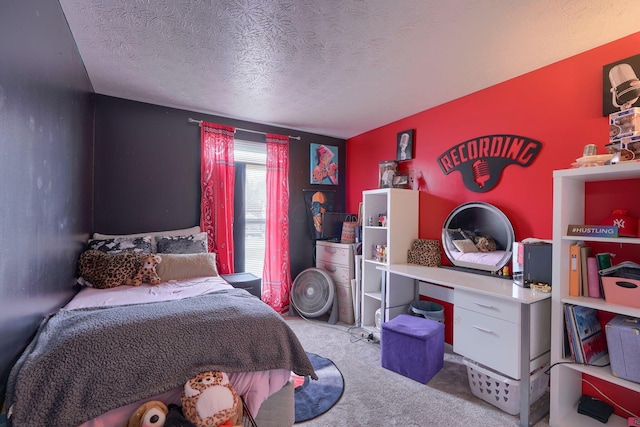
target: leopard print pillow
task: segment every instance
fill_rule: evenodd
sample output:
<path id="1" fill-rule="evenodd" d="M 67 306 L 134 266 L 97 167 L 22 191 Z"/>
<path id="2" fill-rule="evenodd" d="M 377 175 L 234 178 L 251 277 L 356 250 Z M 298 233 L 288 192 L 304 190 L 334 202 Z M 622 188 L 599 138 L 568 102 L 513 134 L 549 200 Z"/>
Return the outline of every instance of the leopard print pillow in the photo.
<path id="1" fill-rule="evenodd" d="M 78 273 L 87 285 L 95 288 L 104 289 L 116 287 L 122 285 L 128 285 L 139 286 L 142 282 L 145 272 L 142 268 L 145 260 L 150 254 L 142 254 L 131 252 L 126 252 L 115 254 L 105 253 L 99 250 L 91 249 L 82 253 L 78 262 Z"/>
<path id="2" fill-rule="evenodd" d="M 412 247 L 408 251 L 407 262 L 411 264 L 415 264 L 432 267 L 437 267 L 441 265 L 441 254 L 438 240 L 417 239 L 412 243 Z"/>

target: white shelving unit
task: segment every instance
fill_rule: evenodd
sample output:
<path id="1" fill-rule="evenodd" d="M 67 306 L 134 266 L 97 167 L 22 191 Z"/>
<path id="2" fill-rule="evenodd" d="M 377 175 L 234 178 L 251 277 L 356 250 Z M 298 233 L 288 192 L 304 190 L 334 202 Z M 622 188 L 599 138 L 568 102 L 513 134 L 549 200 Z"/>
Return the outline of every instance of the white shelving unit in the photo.
<path id="1" fill-rule="evenodd" d="M 400 314 L 415 297 L 413 286 L 394 286 L 393 290 L 386 287 L 389 273 L 380 271 L 376 267 L 402 263 L 406 263 L 408 250 L 413 240 L 418 238 L 418 230 L 419 192 L 414 190 L 391 188 L 363 191 L 363 242 L 362 251 L 363 257 L 361 303 L 361 326 L 366 330 L 375 334 L 379 333 L 375 326 L 375 311 L 384 307 L 381 318 L 382 322 L 389 320 Z M 382 261 L 374 260 L 374 249 L 376 245 L 386 245 L 386 259 Z M 386 226 L 379 225 L 378 220 L 380 214 L 386 214 Z M 408 278 L 402 278 L 408 282 L 413 282 Z M 373 220 L 369 226 L 369 218 Z"/>
<path id="2" fill-rule="evenodd" d="M 564 326 L 563 304 L 567 303 L 585 306 L 614 313 L 640 317 L 640 309 L 608 303 L 603 299 L 569 296 L 569 246 L 579 240 L 608 243 L 640 245 L 640 238 L 587 238 L 583 236 L 567 236 L 567 228 L 569 224 L 584 224 L 585 216 L 585 185 L 589 182 L 640 179 L 640 163 L 630 162 L 613 165 L 554 171 L 553 220 L 552 331 L 551 352 L 552 363 L 572 361 L 564 358 L 563 342 Z M 596 420 L 577 413 L 577 404 L 582 392 L 582 374 L 585 373 L 634 392 L 640 392 L 640 384 L 618 378 L 612 375 L 610 367 L 596 368 L 571 363 L 555 365 L 551 371 L 550 406 L 550 425 L 554 427 L 599 427 L 603 424 Z M 606 426 L 621 427 L 627 426 L 627 420 L 613 414 Z M 635 195 L 637 191 L 629 191 Z"/>

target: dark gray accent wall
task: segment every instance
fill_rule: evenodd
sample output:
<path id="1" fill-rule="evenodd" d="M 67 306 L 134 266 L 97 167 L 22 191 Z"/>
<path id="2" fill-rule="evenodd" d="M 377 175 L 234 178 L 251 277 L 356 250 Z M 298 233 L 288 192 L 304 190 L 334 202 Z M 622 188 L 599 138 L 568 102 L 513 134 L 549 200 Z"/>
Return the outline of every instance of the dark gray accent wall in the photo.
<path id="1" fill-rule="evenodd" d="M 106 234 L 120 234 L 191 227 L 200 223 L 200 130 L 198 125 L 187 121 L 190 118 L 257 131 L 296 136 L 301 136 L 301 140 L 290 139 L 290 242 L 292 279 L 304 269 L 313 265 L 313 244 L 307 222 L 303 193 L 303 189 L 336 189 L 335 211 L 343 211 L 345 204 L 345 170 L 340 171 L 339 186 L 309 185 L 310 143 L 317 143 L 337 146 L 341 168 L 346 164 L 345 140 L 221 117 L 105 96 L 96 95 L 96 141 L 94 230 Z M 265 141 L 264 135 L 238 131 L 238 138 L 255 141 Z"/>
<path id="2" fill-rule="evenodd" d="M 91 220 L 93 160 L 93 111 L 92 88 L 59 3 L 51 0 L 0 1 L 0 349 L 0 402 L 4 400 L 4 386 L 11 364 L 26 345 L 44 316 L 58 309 L 72 296 L 77 258 L 92 227 Z"/>

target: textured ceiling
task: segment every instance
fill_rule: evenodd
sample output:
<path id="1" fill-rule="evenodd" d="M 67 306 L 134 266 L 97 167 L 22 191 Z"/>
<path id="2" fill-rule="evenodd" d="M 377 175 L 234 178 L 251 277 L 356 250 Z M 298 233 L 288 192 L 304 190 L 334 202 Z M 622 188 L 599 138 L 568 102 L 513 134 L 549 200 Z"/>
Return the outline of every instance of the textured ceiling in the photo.
<path id="1" fill-rule="evenodd" d="M 59 0 L 96 93 L 344 138 L 349 138 L 622 37 L 640 31 L 640 0 L 219 0 Z"/>

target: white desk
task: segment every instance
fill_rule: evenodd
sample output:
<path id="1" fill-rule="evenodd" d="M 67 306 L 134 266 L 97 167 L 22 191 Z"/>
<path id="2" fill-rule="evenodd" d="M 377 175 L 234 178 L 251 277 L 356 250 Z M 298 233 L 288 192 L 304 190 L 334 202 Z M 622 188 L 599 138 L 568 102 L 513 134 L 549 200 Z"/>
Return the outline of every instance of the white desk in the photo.
<path id="1" fill-rule="evenodd" d="M 420 281 L 453 289 L 454 297 L 454 304 L 460 303 L 460 308 L 455 308 L 454 335 L 454 351 L 475 361 L 479 351 L 489 360 L 493 358 L 497 361 L 517 355 L 516 366 L 518 377 L 512 372 L 506 375 L 520 379 L 520 426 L 527 427 L 535 423 L 547 413 L 548 405 L 540 409 L 531 418 L 537 418 L 530 425 L 530 372 L 535 361 L 540 366 L 542 357 L 531 356 L 533 335 L 538 353 L 541 345 L 547 359 L 550 345 L 550 301 L 543 302 L 551 297 L 551 293 L 543 293 L 514 285 L 512 281 L 495 276 L 469 273 L 446 268 L 429 267 L 407 264 L 393 264 L 386 267 L 382 266 L 377 268 L 389 272 L 389 283 L 384 283 L 385 274 L 383 274 L 382 292 L 393 292 L 395 275 L 414 279 L 415 292 L 417 296 Z M 516 347 L 513 353 L 505 355 L 501 350 L 490 345 L 466 345 L 462 343 L 456 346 L 456 330 L 460 336 L 467 336 L 467 324 L 461 320 L 464 312 L 474 307 L 464 307 L 467 303 L 471 306 L 477 305 L 479 316 L 485 315 L 499 317 L 503 306 L 513 308 L 511 316 L 516 318 L 507 320 L 519 325 L 516 330 L 517 342 L 512 343 Z M 501 347 L 512 345 L 511 341 L 507 342 L 497 334 L 493 334 L 493 338 L 498 340 Z M 499 367 L 480 361 L 500 372 L 505 372 Z M 474 303 L 468 297 L 476 295 L 479 302 Z M 383 312 L 386 296 L 382 296 Z M 532 306 L 535 322 L 532 326 Z"/>

